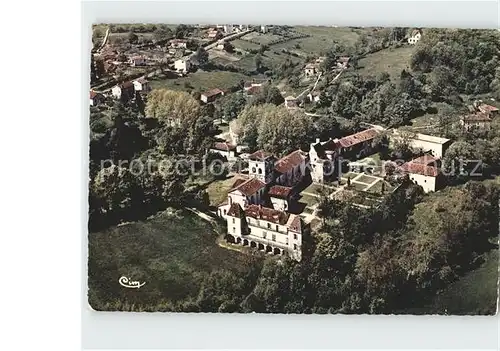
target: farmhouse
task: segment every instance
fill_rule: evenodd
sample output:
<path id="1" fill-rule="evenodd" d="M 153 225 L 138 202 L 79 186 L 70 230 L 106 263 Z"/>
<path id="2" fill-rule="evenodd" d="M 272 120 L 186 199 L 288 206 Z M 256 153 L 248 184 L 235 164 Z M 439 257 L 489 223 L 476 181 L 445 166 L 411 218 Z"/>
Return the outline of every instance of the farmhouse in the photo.
<path id="1" fill-rule="evenodd" d="M 150 91 L 150 88 L 148 80 L 147 80 L 143 77 L 137 79 L 132 82 L 134 86 L 135 91 L 140 91 L 145 92 Z"/>
<path id="2" fill-rule="evenodd" d="M 134 90 L 134 85 L 132 82 L 128 81 L 121 84 L 117 85 L 116 85 L 111 89 L 112 93 L 113 96 L 117 99 L 129 100 L 133 98 L 134 96 L 135 88 Z"/>
<path id="3" fill-rule="evenodd" d="M 202 93 L 200 97 L 201 101 L 202 101 L 205 103 L 207 103 L 215 101 L 219 96 L 223 96 L 225 92 L 220 89 L 216 88 L 209 91 Z"/>
<path id="4" fill-rule="evenodd" d="M 306 174 L 306 167 L 308 167 L 308 155 L 300 150 L 296 150 L 275 162 L 274 166 L 275 174 L 275 182 L 280 185 L 293 186 L 297 185 L 303 178 Z"/>
<path id="5" fill-rule="evenodd" d="M 179 59 L 174 62 L 174 66 L 175 70 L 179 72 L 186 73 L 190 70 L 191 66 L 191 62 L 189 58 L 184 59 L 184 58 L 180 59 Z"/>
<path id="6" fill-rule="evenodd" d="M 410 179 L 414 183 L 421 186 L 426 193 L 435 191 L 443 185 L 443 177 L 438 166 L 439 160 L 430 155 L 424 155 L 405 163 L 400 167 L 400 171 Z"/>
<path id="7" fill-rule="evenodd" d="M 232 160 L 236 158 L 236 146 L 232 144 L 225 142 L 216 142 L 209 151 L 213 153 L 215 153 L 219 154 L 224 157 L 228 160 Z"/>
<path id="8" fill-rule="evenodd" d="M 412 45 L 416 44 L 421 38 L 422 34 L 421 30 L 419 29 L 414 29 L 411 33 L 409 37 L 408 38 L 408 43 Z"/>
<path id="9" fill-rule="evenodd" d="M 488 130 L 490 129 L 492 120 L 488 113 L 482 112 L 478 112 L 478 113 L 466 115 L 461 118 L 460 123 L 464 130 L 468 131 L 473 129 Z"/>
<path id="10" fill-rule="evenodd" d="M 306 65 L 304 69 L 305 76 L 308 77 L 314 76 L 318 73 L 317 66 L 314 64 L 310 63 Z"/>
<path id="11" fill-rule="evenodd" d="M 337 59 L 337 67 L 340 68 L 344 69 L 348 67 L 349 65 L 350 57 L 342 56 Z"/>

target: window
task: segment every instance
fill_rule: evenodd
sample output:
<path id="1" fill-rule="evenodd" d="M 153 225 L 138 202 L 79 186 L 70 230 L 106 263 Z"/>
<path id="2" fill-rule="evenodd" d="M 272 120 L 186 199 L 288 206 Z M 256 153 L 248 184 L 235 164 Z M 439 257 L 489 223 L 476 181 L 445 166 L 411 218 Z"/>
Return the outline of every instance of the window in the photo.
<path id="1" fill-rule="evenodd" d="M 249 235 L 251 232 L 251 228 L 249 226 L 248 231 Z"/>
<path id="2" fill-rule="evenodd" d="M 234 226 L 233 229 L 233 233 L 237 232 L 236 231 Z"/>
<path id="3" fill-rule="evenodd" d="M 226 215 L 227 210 L 225 208 L 224 211 L 224 215 Z"/>
<path id="4" fill-rule="evenodd" d="M 264 230 L 263 232 L 263 238 L 266 238 L 267 236 L 267 234 Z"/>
<path id="5" fill-rule="evenodd" d="M 279 231 L 279 228 L 277 224 L 276 227 L 276 231 Z"/>
<path id="6" fill-rule="evenodd" d="M 235 218 L 232 218 L 232 222 L 234 225 L 235 221 Z"/>
<path id="7" fill-rule="evenodd" d="M 270 229 L 271 229 L 271 224 L 269 223 L 267 223 L 267 228 Z"/>
<path id="8" fill-rule="evenodd" d="M 252 169 L 252 173 L 256 173 L 256 169 L 254 166 Z"/>
<path id="9" fill-rule="evenodd" d="M 272 241 L 276 241 L 276 235 L 274 234 L 272 234 Z"/>
<path id="10" fill-rule="evenodd" d="M 289 243 L 288 238 L 286 238 L 286 245 L 290 244 Z"/>
<path id="11" fill-rule="evenodd" d="M 294 239 L 297 240 L 297 234 L 294 234 Z"/>
<path id="12" fill-rule="evenodd" d="M 262 170 L 260 167 L 258 170 L 258 174 L 262 174 Z"/>
<path id="13" fill-rule="evenodd" d="M 424 183 L 426 183 L 426 180 L 424 180 Z"/>
<path id="14" fill-rule="evenodd" d="M 297 250 L 297 246 L 298 245 L 294 244 L 294 250 Z"/>

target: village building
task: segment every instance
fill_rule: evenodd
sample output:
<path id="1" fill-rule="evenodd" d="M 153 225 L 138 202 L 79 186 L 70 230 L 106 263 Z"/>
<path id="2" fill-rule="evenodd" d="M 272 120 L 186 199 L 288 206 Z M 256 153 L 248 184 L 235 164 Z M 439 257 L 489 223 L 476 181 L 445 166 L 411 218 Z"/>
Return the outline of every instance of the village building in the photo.
<path id="1" fill-rule="evenodd" d="M 144 78 L 146 77 L 140 77 L 132 82 L 134 86 L 134 90 L 136 91 L 147 92 L 151 90 L 149 83 L 149 81 Z"/>
<path id="2" fill-rule="evenodd" d="M 499 110 L 497 107 L 490 105 L 482 103 L 478 105 L 477 108 L 480 112 L 486 114 L 490 117 L 494 117 L 499 115 Z"/>
<path id="3" fill-rule="evenodd" d="M 103 102 L 104 102 L 104 97 L 103 95 L 92 90 L 90 90 L 90 106 L 96 106 Z"/>
<path id="4" fill-rule="evenodd" d="M 311 177 L 313 182 L 322 183 L 327 179 L 331 178 L 335 169 L 335 164 L 338 158 L 340 150 L 340 145 L 338 140 L 329 139 L 329 140 L 322 142 L 318 138 L 315 142 L 310 144 L 309 157 L 311 167 Z"/>
<path id="5" fill-rule="evenodd" d="M 182 58 L 175 61 L 174 62 L 174 69 L 179 72 L 186 73 L 190 70 L 191 66 L 191 62 L 189 58 Z"/>
<path id="6" fill-rule="evenodd" d="M 443 157 L 445 152 L 451 143 L 450 139 L 433 136 L 419 133 L 414 133 L 403 131 L 394 130 L 389 136 L 391 143 L 393 143 L 396 141 L 408 141 L 410 147 L 416 151 L 424 153 L 432 154 L 434 157 L 439 159 Z"/>
<path id="7" fill-rule="evenodd" d="M 306 171 L 309 166 L 309 161 L 307 153 L 300 150 L 297 150 L 276 161 L 274 164 L 274 173 L 275 181 L 277 184 L 292 187 L 298 185 L 306 175 Z"/>
<path id="8" fill-rule="evenodd" d="M 416 44 L 421 38 L 422 34 L 421 30 L 419 29 L 413 29 L 411 33 L 408 38 L 408 43 L 412 45 Z"/>
<path id="9" fill-rule="evenodd" d="M 130 63 L 132 67 L 143 66 L 145 66 L 147 63 L 147 61 L 145 57 L 141 56 L 134 56 L 130 58 L 129 63 Z"/>
<path id="10" fill-rule="evenodd" d="M 274 185 L 269 188 L 268 194 L 273 208 L 277 210 L 283 211 L 287 211 L 291 206 L 292 200 L 292 196 L 294 193 L 294 188 L 286 186 L 278 185 Z"/>
<path id="11" fill-rule="evenodd" d="M 237 149 L 235 145 L 225 142 L 216 142 L 209 151 L 213 153 L 216 153 L 224 157 L 228 160 L 232 160 L 236 159 L 236 155 Z"/>
<path id="12" fill-rule="evenodd" d="M 342 138 L 337 141 L 340 147 L 340 155 L 342 155 L 346 158 L 353 157 L 357 159 L 367 155 L 373 153 L 374 149 L 373 141 L 381 132 L 376 128 L 371 128 L 362 131 Z"/>
<path id="13" fill-rule="evenodd" d="M 309 234 L 309 228 L 298 215 L 291 214 L 286 212 L 264 207 L 257 205 L 251 205 L 244 209 L 237 203 L 230 206 L 227 217 L 228 233 L 226 238 L 230 242 L 254 248 L 271 254 L 288 256 L 298 261 L 302 260 L 302 248 L 303 236 Z"/>
<path id="14" fill-rule="evenodd" d="M 312 103 L 317 103 L 321 101 L 320 97 L 321 93 L 319 91 L 315 91 L 310 93 L 307 95 L 308 100 Z"/>
<path id="15" fill-rule="evenodd" d="M 264 25 L 261 25 L 260 28 L 260 32 L 265 34 L 266 33 L 268 32 L 268 26 Z"/>
<path id="16" fill-rule="evenodd" d="M 173 39 L 169 41 L 169 48 L 176 49 L 187 49 L 187 40 L 181 39 Z"/>
<path id="17" fill-rule="evenodd" d="M 444 185 L 444 177 L 441 173 L 439 167 L 440 167 L 439 160 L 431 155 L 424 155 L 408 162 L 407 162 L 400 166 L 400 171 L 414 183 L 422 187 L 425 193 L 434 192 Z"/>
<path id="18" fill-rule="evenodd" d="M 307 63 L 304 69 L 304 72 L 306 77 L 310 77 L 314 76 L 318 73 L 318 69 L 317 65 L 310 63 L 308 65 Z"/>
<path id="19" fill-rule="evenodd" d="M 135 92 L 134 85 L 132 82 L 128 81 L 114 86 L 111 90 L 112 92 L 112 96 L 116 98 L 117 99 L 121 99 L 126 101 L 132 99 L 134 96 Z"/>
<path id="20" fill-rule="evenodd" d="M 350 60 L 350 57 L 342 56 L 337 59 L 337 67 L 343 69 L 348 68 Z"/>
<path id="21" fill-rule="evenodd" d="M 273 173 L 274 165 L 276 158 L 272 154 L 267 152 L 263 150 L 258 150 L 249 156 L 248 163 L 249 161 L 249 175 L 258 179 L 268 185 L 273 179 Z"/>
<path id="22" fill-rule="evenodd" d="M 223 96 L 224 96 L 224 91 L 223 91 L 220 89 L 216 88 L 209 91 L 202 93 L 200 97 L 201 101 L 202 101 L 205 103 L 207 103 L 215 101 L 218 97 Z"/>
<path id="23" fill-rule="evenodd" d="M 301 260 L 301 234 L 305 233 L 307 227 L 298 216 L 285 212 L 293 208 L 297 187 L 307 174 L 308 164 L 308 155 L 300 150 L 295 151 L 278 160 L 271 154 L 261 149 L 248 156 L 249 170 L 248 179 L 237 179 L 232 186 L 225 201 L 218 206 L 217 214 L 226 220 L 228 227 L 227 238 L 229 242 L 258 247 L 259 244 L 272 246 L 272 250 L 277 249 L 276 254 L 287 254 L 296 260 Z M 278 239 L 277 234 L 293 236 L 287 242 L 285 236 Z M 275 218 L 274 221 L 266 220 L 260 221 L 259 214 L 263 218 Z M 271 229 L 269 221 L 274 224 Z M 276 233 L 271 233 L 273 228 Z M 278 219 L 283 216 L 283 220 Z"/>
<path id="24" fill-rule="evenodd" d="M 488 113 L 482 112 L 477 112 L 479 113 L 470 114 L 462 117 L 460 121 L 461 126 L 465 131 L 469 131 L 474 129 L 481 130 L 489 130 L 491 126 L 492 119 L 490 117 Z"/>
<path id="25" fill-rule="evenodd" d="M 291 96 L 286 96 L 285 99 L 284 103 L 286 108 L 289 109 L 294 109 L 298 107 L 297 99 L 295 97 Z"/>

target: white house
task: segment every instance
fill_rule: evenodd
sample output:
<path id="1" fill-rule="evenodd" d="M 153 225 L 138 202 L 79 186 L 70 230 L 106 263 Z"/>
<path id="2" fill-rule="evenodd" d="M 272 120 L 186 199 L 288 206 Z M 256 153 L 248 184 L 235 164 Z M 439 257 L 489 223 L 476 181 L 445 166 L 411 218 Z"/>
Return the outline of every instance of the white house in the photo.
<path id="1" fill-rule="evenodd" d="M 307 227 L 299 216 L 282 211 L 277 210 L 256 205 L 251 205 L 243 209 L 238 203 L 233 203 L 229 208 L 226 219 L 227 220 L 228 232 L 226 239 L 230 242 L 254 248 L 258 250 L 271 254 L 289 256 L 299 262 L 302 258 L 302 248 L 303 236 L 309 232 Z"/>
<path id="2" fill-rule="evenodd" d="M 180 72 L 185 73 L 189 71 L 191 67 L 191 63 L 188 57 L 187 59 L 181 58 L 183 59 L 179 59 L 174 62 L 174 67 L 176 71 Z"/>
<path id="3" fill-rule="evenodd" d="M 424 155 L 401 165 L 400 170 L 414 183 L 421 186 L 425 193 L 434 192 L 442 186 L 443 175 L 440 173 L 438 159 L 433 157 L 430 155 Z"/>
<path id="4" fill-rule="evenodd" d="M 227 199 L 222 204 L 218 205 L 218 215 L 223 218 L 226 218 L 227 213 L 232 204 L 239 204 L 240 208 L 245 208 L 249 205 L 254 204 L 260 205 L 263 201 L 265 192 L 266 184 L 257 179 L 252 177 L 247 179 L 237 179 L 233 184 L 230 190 L 229 190 Z"/>
<path id="5" fill-rule="evenodd" d="M 236 157 L 236 146 L 228 143 L 226 142 L 216 142 L 209 151 L 213 153 L 215 153 L 219 154 L 224 157 L 228 160 L 234 160 Z"/>
<path id="6" fill-rule="evenodd" d="M 169 43 L 169 47 L 173 49 L 186 49 L 187 47 L 187 40 L 179 39 L 171 39 Z"/>
<path id="7" fill-rule="evenodd" d="M 422 34 L 421 30 L 418 29 L 414 29 L 411 33 L 409 37 L 408 38 L 408 43 L 412 45 L 416 44 L 421 38 Z"/>
<path id="8" fill-rule="evenodd" d="M 338 140 L 329 139 L 329 140 L 322 142 L 317 137 L 316 142 L 310 144 L 309 157 L 311 167 L 311 177 L 314 182 L 322 183 L 327 178 L 333 175 L 333 171 L 335 170 L 335 163 L 338 158 L 341 148 Z"/>
<path id="9" fill-rule="evenodd" d="M 205 103 L 214 102 L 217 97 L 222 96 L 224 95 L 224 91 L 220 90 L 222 89 L 215 88 L 211 90 L 203 93 L 202 93 L 200 97 L 201 101 L 202 101 Z"/>
<path id="10" fill-rule="evenodd" d="M 450 139 L 438 137 L 433 136 L 419 133 L 415 133 L 404 131 L 393 130 L 393 133 L 389 134 L 389 137 L 391 142 L 403 140 L 409 140 L 409 146 L 415 150 L 421 151 L 425 153 L 431 153 L 434 157 L 438 158 L 442 158 L 445 152 L 451 143 Z"/>
<path id="11" fill-rule="evenodd" d="M 133 98 L 135 91 L 133 83 L 129 81 L 116 85 L 111 89 L 112 93 L 113 96 L 117 99 L 124 99 L 129 100 Z"/>
<path id="12" fill-rule="evenodd" d="M 143 77 L 137 79 L 132 82 L 134 86 L 135 91 L 141 91 L 146 92 L 150 90 L 149 82 Z"/>
<path id="13" fill-rule="evenodd" d="M 130 62 L 131 66 L 135 67 L 136 66 L 142 66 L 146 65 L 146 58 L 142 56 L 134 56 L 130 58 Z"/>

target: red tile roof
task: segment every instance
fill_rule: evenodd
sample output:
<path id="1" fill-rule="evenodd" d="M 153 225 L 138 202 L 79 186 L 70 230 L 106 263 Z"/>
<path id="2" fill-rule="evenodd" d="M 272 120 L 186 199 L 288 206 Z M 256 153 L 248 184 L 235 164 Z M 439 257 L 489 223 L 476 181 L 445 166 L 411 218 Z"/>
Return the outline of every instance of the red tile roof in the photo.
<path id="1" fill-rule="evenodd" d="M 231 191 L 235 189 L 240 185 L 245 182 L 249 180 L 248 179 L 244 179 L 238 178 L 240 179 L 236 179 L 236 180 L 231 187 L 230 190 Z"/>
<path id="2" fill-rule="evenodd" d="M 400 169 L 405 173 L 417 174 L 427 176 L 436 177 L 439 173 L 439 169 L 435 165 L 436 159 L 429 155 L 424 155 L 401 165 Z M 434 165 L 430 165 L 432 162 Z"/>
<path id="3" fill-rule="evenodd" d="M 90 99 L 92 99 L 97 96 L 97 93 L 93 91 L 90 91 Z"/>
<path id="4" fill-rule="evenodd" d="M 228 216 L 235 217 L 239 217 L 241 218 L 243 216 L 244 212 L 241 207 L 238 203 L 232 203 L 227 213 Z"/>
<path id="5" fill-rule="evenodd" d="M 287 223 L 287 227 L 292 231 L 299 233 L 302 233 L 303 223 L 300 217 L 296 215 L 290 214 L 290 217 Z"/>
<path id="6" fill-rule="evenodd" d="M 481 112 L 488 113 L 497 112 L 500 110 L 497 107 L 486 104 L 482 104 L 478 106 L 478 108 Z"/>
<path id="7" fill-rule="evenodd" d="M 232 144 L 225 142 L 217 142 L 215 143 L 214 144 L 213 149 L 224 151 L 231 151 L 236 150 L 236 146 Z"/>
<path id="8" fill-rule="evenodd" d="M 345 148 L 346 147 L 350 147 L 370 140 L 375 138 L 379 133 L 376 129 L 372 128 L 373 129 L 368 129 L 357 133 L 355 134 L 344 137 L 339 140 L 340 145 Z"/>
<path id="9" fill-rule="evenodd" d="M 147 81 L 144 77 L 141 77 L 135 80 L 135 81 L 141 84 L 143 84 L 148 83 L 148 79 Z"/>
<path id="10" fill-rule="evenodd" d="M 219 94 L 223 94 L 224 93 L 221 89 L 217 88 L 215 88 L 213 89 L 203 93 L 202 95 L 206 96 L 207 97 L 211 97 Z"/>
<path id="11" fill-rule="evenodd" d="M 133 83 L 130 81 L 126 81 L 128 82 L 125 82 L 119 85 L 120 88 L 122 89 L 133 88 Z"/>
<path id="12" fill-rule="evenodd" d="M 281 173 L 286 173 L 291 170 L 295 167 L 301 164 L 305 161 L 306 157 L 301 150 L 297 150 L 285 156 L 279 160 L 275 163 L 275 170 Z"/>
<path id="13" fill-rule="evenodd" d="M 265 187 L 267 185 L 256 178 L 252 178 L 250 179 L 240 183 L 234 188 L 230 191 L 234 191 L 237 190 L 241 192 L 246 196 L 250 196 L 254 194 L 259 190 Z"/>
<path id="14" fill-rule="evenodd" d="M 478 113 L 472 114 L 464 116 L 463 119 L 464 122 L 487 122 L 491 121 L 491 119 L 488 112 L 480 112 Z"/>
<path id="15" fill-rule="evenodd" d="M 288 213 L 270 208 L 264 207 L 257 205 L 249 205 L 245 210 L 245 215 L 252 218 L 260 219 L 277 224 L 285 225 L 288 221 L 289 215 Z"/>
<path id="16" fill-rule="evenodd" d="M 273 156 L 272 154 L 263 150 L 258 150 L 250 155 L 249 158 L 251 160 L 257 160 L 262 161 L 267 159 Z"/>
<path id="17" fill-rule="evenodd" d="M 287 199 L 290 194 L 293 188 L 284 186 L 276 185 L 275 185 L 270 188 L 268 193 L 271 197 Z"/>

